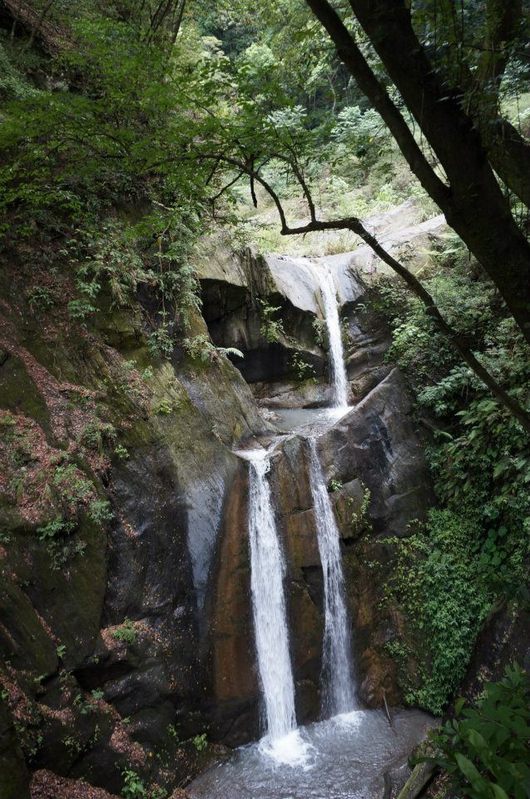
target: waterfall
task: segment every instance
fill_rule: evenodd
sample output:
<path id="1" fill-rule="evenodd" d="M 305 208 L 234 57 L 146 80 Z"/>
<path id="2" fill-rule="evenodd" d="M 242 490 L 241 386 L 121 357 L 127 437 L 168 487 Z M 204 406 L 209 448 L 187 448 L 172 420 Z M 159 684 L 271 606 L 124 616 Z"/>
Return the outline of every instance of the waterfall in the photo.
<path id="1" fill-rule="evenodd" d="M 325 620 L 323 647 L 323 686 L 325 711 L 331 715 L 348 712 L 355 708 L 355 693 L 352 674 L 351 649 L 351 638 L 348 615 L 346 607 L 339 534 L 317 450 L 316 440 L 310 437 L 310 478 L 317 532 L 318 545 L 324 578 Z"/>
<path id="2" fill-rule="evenodd" d="M 251 566 L 251 588 L 257 659 L 267 723 L 267 738 L 272 742 L 285 736 L 296 728 L 295 695 L 290 654 L 283 581 L 285 570 L 285 564 L 277 533 L 270 486 L 266 476 L 270 468 L 270 461 L 267 453 L 251 451 L 245 454 L 249 461 L 249 509 L 248 513 Z"/>
<path id="3" fill-rule="evenodd" d="M 334 285 L 333 275 L 328 268 L 323 275 L 317 267 L 314 271 L 317 275 L 321 292 L 324 308 L 325 319 L 328 332 L 330 361 L 333 390 L 333 403 L 335 407 L 346 407 L 348 403 L 348 383 L 345 365 L 342 337 L 338 307 Z"/>

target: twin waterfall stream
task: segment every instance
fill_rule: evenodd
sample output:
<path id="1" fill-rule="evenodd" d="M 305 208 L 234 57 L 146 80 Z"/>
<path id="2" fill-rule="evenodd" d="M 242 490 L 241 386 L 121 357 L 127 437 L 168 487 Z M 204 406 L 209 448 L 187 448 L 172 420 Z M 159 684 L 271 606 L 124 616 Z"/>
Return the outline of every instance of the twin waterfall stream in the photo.
<path id="1" fill-rule="evenodd" d="M 297 431 L 306 437 L 307 458 L 318 549 L 322 568 L 324 625 L 320 692 L 322 721 L 297 727 L 295 680 L 293 675 L 287 607 L 284 586 L 287 566 L 277 525 L 274 491 L 274 441 L 269 447 L 238 452 L 248 463 L 248 526 L 251 596 L 256 658 L 261 696 L 263 736 L 259 742 L 240 748 L 225 762 L 213 767 L 197 778 L 190 787 L 191 799 L 381 799 L 388 796 L 389 780 L 396 779 L 401 785 L 407 757 L 431 724 L 431 719 L 419 711 L 394 711 L 391 726 L 383 711 L 358 709 L 353 673 L 351 626 L 347 608 L 339 533 L 319 454 L 316 427 L 311 425 Z M 348 388 L 337 299 L 332 272 L 325 263 L 321 265 L 307 260 L 306 265 L 319 292 L 328 331 L 330 371 L 333 394 L 332 406 L 324 411 L 325 425 L 329 427 L 348 411 Z M 318 412 L 318 429 L 322 430 L 322 412 Z"/>

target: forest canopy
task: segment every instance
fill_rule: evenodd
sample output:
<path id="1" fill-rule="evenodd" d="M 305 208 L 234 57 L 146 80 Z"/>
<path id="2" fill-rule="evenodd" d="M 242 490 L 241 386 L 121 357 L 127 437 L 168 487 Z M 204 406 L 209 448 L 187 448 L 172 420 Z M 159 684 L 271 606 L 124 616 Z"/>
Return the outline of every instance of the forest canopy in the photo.
<path id="1" fill-rule="evenodd" d="M 399 367 L 413 398 L 410 416 L 428 440 L 426 452 L 436 500 L 423 520 L 411 523 L 404 536 L 377 542 L 394 554 L 382 601 L 399 608 L 412 632 L 407 641 L 389 641 L 388 653 L 406 674 L 412 659 L 410 640 L 420 642 L 413 653 L 417 681 L 401 684 L 405 701 L 442 715 L 461 683 L 482 625 L 500 607 L 527 608 L 530 518 L 530 43 L 530 0 L 114 0 L 3 0 L 0 6 L 0 251 L 6 269 L 20 274 L 19 317 L 32 316 L 41 330 L 59 318 L 57 329 L 88 348 L 100 333 L 97 325 L 117 312 L 137 314 L 148 357 L 140 375 L 131 359 L 116 395 L 119 413 L 130 406 L 128 392 L 140 402 L 155 371 L 169 368 L 176 356 L 198 371 L 241 359 L 241 350 L 215 344 L 201 315 L 201 289 L 196 262 L 224 246 L 231 253 L 345 254 L 364 244 L 388 270 L 371 283 L 355 312 L 375 315 L 391 343 L 383 364 Z M 506 776 L 505 749 L 496 754 L 497 698 L 511 692 L 516 719 L 517 758 L 527 749 L 527 679 L 515 666 L 480 701 L 443 727 L 437 763 L 466 784 L 457 755 L 479 761 L 483 754 Z M 442 240 L 430 241 L 428 263 L 414 269 L 413 254 L 397 253 L 374 235 L 373 216 L 412 206 L 423 222 L 442 214 L 449 226 Z M 259 333 L 271 347 L 287 336 L 275 299 L 253 296 Z M 49 520 L 36 532 L 62 565 L 60 545 L 77 527 L 71 516 Z M 127 461 L 129 450 L 114 441 L 114 427 L 107 423 L 88 434 L 93 457 L 112 443 L 114 461 Z M 515 794 L 513 773 L 498 794 L 482 766 L 474 796 L 502 799 Z M 156 430 L 187 402 L 185 389 L 156 405 Z M 108 501 L 95 498 L 94 524 L 110 524 Z M 322 318 L 307 325 L 323 357 Z M 308 381 L 312 366 L 294 358 L 297 383 Z M 78 474 L 73 463 L 58 467 L 60 481 Z M 8 443 L 17 436 L 14 419 L 8 413 Z M 214 422 L 208 434 L 224 447 Z M 25 468 L 24 452 L 12 469 Z"/>

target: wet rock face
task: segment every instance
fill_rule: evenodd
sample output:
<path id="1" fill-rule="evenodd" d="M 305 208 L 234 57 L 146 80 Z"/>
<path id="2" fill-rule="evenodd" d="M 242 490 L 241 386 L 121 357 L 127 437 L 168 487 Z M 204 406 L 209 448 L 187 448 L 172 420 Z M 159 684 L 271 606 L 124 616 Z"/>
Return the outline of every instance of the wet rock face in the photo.
<path id="1" fill-rule="evenodd" d="M 361 276 L 351 269 L 355 261 L 352 253 L 312 259 L 273 255 L 258 257 L 248 253 L 239 259 L 233 257 L 238 268 L 219 270 L 214 263 L 205 270 L 201 279 L 203 314 L 213 340 L 218 346 L 238 348 L 245 358 L 231 357 L 234 363 L 249 384 L 260 405 L 270 408 L 307 408 L 328 406 L 332 400 L 332 391 L 329 385 L 329 359 L 327 353 L 327 335 L 318 275 L 323 270 L 333 275 L 341 311 L 348 376 L 350 380 L 352 402 L 358 402 L 390 372 L 391 367 L 383 361 L 389 345 L 388 331 L 376 315 L 367 310 L 364 302 L 368 287 Z"/>
<path id="2" fill-rule="evenodd" d="M 395 634 L 402 620 L 391 610 L 382 610 L 385 564 L 392 562 L 392 547 L 384 541 L 387 537 L 406 535 L 409 522 L 422 518 L 432 500 L 429 479 L 423 455 L 423 442 L 411 419 L 409 399 L 397 371 L 393 371 L 353 410 L 319 438 L 319 449 L 324 471 L 328 478 L 335 514 L 341 532 L 346 583 L 354 630 L 354 649 L 359 697 L 370 707 L 379 707 L 386 701 L 395 705 L 401 700 L 394 663 L 385 650 L 385 645 Z M 299 722 L 319 718 L 321 657 L 323 625 L 323 581 L 309 478 L 308 448 L 306 440 L 294 434 L 280 443 L 271 459 L 270 479 L 277 505 L 277 519 L 288 568 L 285 587 L 290 624 L 292 658 L 296 687 Z M 256 728 L 257 718 L 249 725 L 249 709 L 258 707 L 258 690 L 254 665 L 252 621 L 249 611 L 248 541 L 246 535 L 246 476 L 241 471 L 228 504 L 231 513 L 226 518 L 220 553 L 221 564 L 217 584 L 216 602 L 222 622 L 213 643 L 216 683 L 230 687 L 230 713 L 238 713 L 236 698 L 245 703 L 245 718 L 237 716 L 238 743 Z M 374 560 L 379 564 L 377 581 L 368 564 Z M 234 685 L 232 668 L 245 690 L 241 691 Z M 222 703 L 218 706 L 221 717 L 225 712 Z"/>
<path id="3" fill-rule="evenodd" d="M 124 767 L 141 774 L 144 784 L 171 790 L 198 768 L 199 755 L 190 740 L 207 731 L 216 711 L 209 701 L 210 670 L 208 641 L 213 565 L 225 500 L 239 464 L 230 449 L 239 438 L 268 430 L 241 375 L 219 354 L 205 367 L 176 352 L 173 364 L 153 359 L 148 352 L 139 312 L 103 314 L 90 334 L 77 327 L 67 338 L 61 325 L 44 325 L 16 305 L 24 294 L 14 276 L 0 285 L 2 295 L 0 373 L 0 689 L 7 698 L 0 711 L 0 794 L 8 799 L 23 799 L 27 794 L 27 764 L 122 793 Z M 196 334 L 206 332 L 200 317 L 194 321 Z M 67 513 L 73 522 L 65 528 L 61 520 Z"/>
<path id="4" fill-rule="evenodd" d="M 248 383 L 253 384 L 265 381 L 273 383 L 295 377 L 296 370 L 292 362 L 296 355 L 303 356 L 305 362 L 311 366 L 316 377 L 321 377 L 327 372 L 327 362 L 324 352 L 316 343 L 313 322 L 317 317 L 313 312 L 299 308 L 275 289 L 260 297 L 253 295 L 250 287 L 233 285 L 229 283 L 204 278 L 201 282 L 202 294 L 202 309 L 209 332 L 215 344 L 222 347 L 232 347 L 242 351 L 244 358 L 233 357 L 233 362 Z M 262 302 L 275 311 L 270 311 L 272 321 L 279 326 L 272 335 L 266 320 L 267 311 L 262 306 Z M 263 268 L 256 264 L 255 269 Z"/>
<path id="5" fill-rule="evenodd" d="M 0 484 L 0 520 L 10 541 L 0 541 L 0 649 L 7 666 L 0 671 L 1 686 L 7 686 L 9 718 L 0 721 L 0 762 L 19 763 L 17 789 L 23 798 L 28 777 L 13 739 L 13 717 L 24 730 L 23 750 L 32 768 L 49 769 L 66 777 L 83 778 L 116 794 L 122 790 L 121 769 L 130 768 L 169 790 L 197 768 L 197 754 L 189 741 L 202 733 L 235 746 L 258 736 L 260 712 L 249 591 L 246 468 L 231 450 L 242 439 L 272 433 L 241 374 L 220 354 L 204 366 L 177 350 L 171 363 L 153 360 L 147 350 L 141 320 L 133 313 L 102 314 L 89 338 L 81 328 L 65 340 L 63 328 L 43 328 L 38 319 L 20 331 L 17 282 L 3 288 L 5 319 L 0 319 L 0 410 L 17 418 L 7 422 L 16 438 L 16 462 L 9 460 L 9 480 Z M 384 656 L 384 641 L 397 620 L 380 615 L 380 589 L 364 566 L 373 557 L 386 557 L 382 536 L 405 533 L 407 522 L 419 515 L 426 501 L 420 439 L 412 426 L 403 386 L 383 361 L 385 333 L 358 308 L 359 283 L 340 286 L 350 326 L 349 370 L 354 400 L 365 398 L 361 406 L 321 439 L 321 453 L 327 477 L 341 483 L 332 495 L 342 535 L 349 593 L 357 633 L 356 648 L 363 697 L 372 704 L 397 697 L 391 664 Z M 269 262 L 271 278 L 243 272 L 227 281 L 225 270 L 203 280 L 206 314 L 215 343 L 245 349 L 247 375 L 260 402 L 281 406 L 316 406 L 329 403 L 326 351 L 315 342 L 313 324 L 321 310 L 307 283 L 296 283 L 298 263 L 279 288 L 284 261 Z M 271 475 L 288 572 L 286 586 L 299 721 L 319 717 L 323 590 L 308 472 L 308 449 L 303 439 L 291 435 L 276 448 Z M 73 457 L 75 486 L 81 478 L 94 481 L 94 498 L 107 501 L 113 516 L 94 523 L 80 501 L 78 526 L 66 543 L 81 546 L 69 550 L 60 569 L 52 559 L 58 555 L 36 532 L 66 509 L 43 501 L 57 489 L 56 466 Z M 265 341 L 254 299 L 259 292 L 280 307 L 285 333 L 278 343 Z M 304 356 L 323 380 L 300 387 L 290 373 L 292 353 Z M 353 520 L 363 509 L 366 486 L 371 490 L 368 525 Z M 203 319 L 193 320 L 193 336 L 207 333 Z"/>
<path id="6" fill-rule="evenodd" d="M 12 719 L 5 704 L 0 701 L 0 795 L 4 799 L 29 799 L 29 775 L 20 746 L 17 740 Z"/>
<path id="7" fill-rule="evenodd" d="M 507 666 L 516 663 L 526 670 L 530 671 L 530 612 L 527 606 L 519 606 L 508 602 L 494 612 L 487 620 L 479 636 L 461 688 L 461 695 L 473 701 L 479 696 L 485 683 L 500 680 Z"/>

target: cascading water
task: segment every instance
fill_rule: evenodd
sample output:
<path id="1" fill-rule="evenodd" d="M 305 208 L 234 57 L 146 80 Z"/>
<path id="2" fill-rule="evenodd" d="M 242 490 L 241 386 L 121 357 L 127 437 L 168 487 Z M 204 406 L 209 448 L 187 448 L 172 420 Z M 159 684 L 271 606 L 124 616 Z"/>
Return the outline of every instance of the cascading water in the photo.
<path id="1" fill-rule="evenodd" d="M 267 731 L 264 741 L 269 754 L 283 762 L 299 762 L 304 756 L 304 747 L 296 729 L 295 694 L 289 646 L 289 637 L 283 583 L 285 564 L 277 533 L 271 490 L 267 477 L 270 467 L 270 460 L 266 453 L 252 451 L 244 454 L 249 461 L 249 510 L 248 514 L 251 567 L 251 590 L 257 659 L 266 717 Z"/>
<path id="2" fill-rule="evenodd" d="M 317 450 L 316 439 L 308 439 L 310 451 L 310 480 L 317 530 L 317 538 L 324 579 L 325 617 L 325 624 L 323 646 L 323 685 L 324 707 L 326 713 L 333 715 L 350 712 L 355 706 L 355 693 L 352 673 L 350 625 L 345 600 L 345 592 L 339 533 Z"/>
<path id="3" fill-rule="evenodd" d="M 332 272 L 328 268 L 323 272 L 317 267 L 313 270 L 318 279 L 322 297 L 326 324 L 328 332 L 330 361 L 333 390 L 333 406 L 343 408 L 348 406 L 348 383 L 345 365 L 341 326 Z"/>

